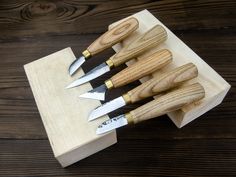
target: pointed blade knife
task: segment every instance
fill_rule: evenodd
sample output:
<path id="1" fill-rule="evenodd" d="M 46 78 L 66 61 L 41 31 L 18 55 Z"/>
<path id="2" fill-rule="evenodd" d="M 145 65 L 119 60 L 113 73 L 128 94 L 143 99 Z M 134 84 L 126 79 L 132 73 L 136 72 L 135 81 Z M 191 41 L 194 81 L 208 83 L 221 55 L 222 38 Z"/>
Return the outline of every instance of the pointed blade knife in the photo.
<path id="1" fill-rule="evenodd" d="M 98 107 L 91 112 L 89 116 L 88 121 L 91 121 L 122 107 L 128 104 L 132 104 L 149 97 L 156 95 L 161 92 L 166 91 L 180 85 L 181 84 L 186 81 L 194 78 L 197 77 L 198 73 L 197 67 L 192 63 L 189 63 L 182 66 L 178 67 L 173 70 L 163 73 L 161 76 L 155 77 L 147 81 L 135 88 L 129 91 L 121 96 L 102 105 Z"/>
<path id="2" fill-rule="evenodd" d="M 151 55 L 143 59 L 142 59 L 121 71 L 109 79 L 102 85 L 84 94 L 80 95 L 80 97 L 101 100 L 105 100 L 105 96 L 106 90 L 123 86 L 141 78 L 148 75 L 170 63 L 172 60 L 172 55 L 170 51 L 166 49 L 165 49 L 158 51 Z"/>
<path id="3" fill-rule="evenodd" d="M 105 62 L 96 67 L 81 77 L 76 80 L 66 87 L 67 88 L 72 88 L 78 86 L 94 79 L 108 72 L 114 67 L 116 67 L 128 61 L 134 57 L 147 50 L 162 43 L 163 42 L 167 39 L 167 35 L 166 31 L 162 26 L 158 25 L 156 25 L 145 33 L 143 34 L 133 41 L 128 45 L 123 48 L 117 53 L 115 54 L 111 57 Z"/>
<path id="4" fill-rule="evenodd" d="M 133 32 L 138 28 L 139 24 L 137 19 L 133 17 L 131 17 L 117 25 L 111 29 L 109 30 L 93 42 L 86 50 L 82 52 L 82 56 L 74 60 L 70 66 L 69 67 L 69 74 L 72 75 L 76 72 L 79 67 L 85 62 L 85 60 L 98 53 L 110 47 L 119 42 L 125 38 Z"/>
<path id="5" fill-rule="evenodd" d="M 124 126 L 128 124 L 134 124 L 163 115 L 169 112 L 177 110 L 188 104 L 198 101 L 203 98 L 204 98 L 205 94 L 204 88 L 198 83 L 196 83 L 191 85 L 185 86 L 183 86 L 176 90 L 174 90 L 152 101 L 147 103 L 128 113 L 115 117 L 104 122 L 100 125 L 98 127 L 96 131 L 97 134 L 102 134 L 113 130 L 120 127 Z"/>

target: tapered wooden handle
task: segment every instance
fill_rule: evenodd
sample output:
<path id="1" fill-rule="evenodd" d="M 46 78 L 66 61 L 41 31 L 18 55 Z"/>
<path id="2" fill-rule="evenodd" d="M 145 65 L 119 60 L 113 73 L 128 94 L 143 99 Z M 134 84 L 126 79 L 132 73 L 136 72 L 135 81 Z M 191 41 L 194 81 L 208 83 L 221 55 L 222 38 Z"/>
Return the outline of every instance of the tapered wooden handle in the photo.
<path id="1" fill-rule="evenodd" d="M 153 96 L 159 93 L 175 87 L 186 81 L 191 79 L 197 77 L 198 73 L 197 67 L 192 63 L 189 63 L 182 66 L 178 67 L 173 70 L 164 73 L 160 76 L 155 77 L 151 79 L 137 87 L 127 92 L 129 101 L 132 103 L 139 101 L 145 98 Z"/>
<path id="2" fill-rule="evenodd" d="M 197 83 L 187 86 L 180 87 L 179 89 L 172 91 L 136 109 L 127 114 L 129 118 L 130 119 L 135 123 L 137 123 L 143 121 L 163 115 L 169 112 L 177 110 L 186 105 L 192 103 L 201 99 L 205 96 L 205 92 L 203 87 L 198 83 Z"/>
<path id="3" fill-rule="evenodd" d="M 139 24 L 137 19 L 133 17 L 132 17 L 122 22 L 105 33 L 93 42 L 87 49 L 89 51 L 90 55 L 94 55 L 110 47 L 119 42 L 125 38 L 138 28 Z"/>
<path id="4" fill-rule="evenodd" d="M 109 59 L 113 64 L 114 66 L 118 66 L 126 62 L 132 58 L 145 51 L 146 50 L 158 45 L 165 41 L 167 39 L 167 35 L 166 31 L 162 26 L 158 25 L 156 25 L 145 33 L 136 39 L 127 46 L 126 46 L 119 51 L 119 52 L 114 55 Z"/>
<path id="5" fill-rule="evenodd" d="M 166 49 L 165 49 L 154 53 L 146 58 L 142 59 L 139 61 L 126 68 L 115 75 L 110 79 L 113 85 L 114 88 L 119 87 L 130 83 L 143 77 L 148 75 L 161 68 L 165 66 L 171 62 L 172 60 L 172 55 L 170 51 Z"/>

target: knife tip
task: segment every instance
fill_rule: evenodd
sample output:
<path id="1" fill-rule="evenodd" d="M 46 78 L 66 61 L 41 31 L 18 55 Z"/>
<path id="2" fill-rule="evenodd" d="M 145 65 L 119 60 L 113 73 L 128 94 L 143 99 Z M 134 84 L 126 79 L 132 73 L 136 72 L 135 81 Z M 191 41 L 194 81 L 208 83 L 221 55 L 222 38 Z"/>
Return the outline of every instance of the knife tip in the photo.
<path id="1" fill-rule="evenodd" d="M 74 70 L 73 72 L 70 66 L 69 71 L 69 75 L 72 76 L 75 72 Z"/>
<path id="2" fill-rule="evenodd" d="M 73 66 L 75 65 L 74 62 L 69 66 L 69 67 L 68 71 L 70 76 L 71 76 L 77 71 L 78 67 Z"/>
<path id="3" fill-rule="evenodd" d="M 81 95 L 79 95 L 80 98 L 84 98 L 88 99 L 97 100 L 104 101 L 105 100 L 105 96 L 101 95 L 103 96 L 99 96 L 97 97 L 93 96 L 90 92 L 86 92 L 88 93 L 85 93 Z"/>
<path id="4" fill-rule="evenodd" d="M 84 56 L 80 56 L 82 57 L 77 58 L 73 61 L 69 67 L 69 68 L 68 71 L 69 69 L 69 74 L 72 76 L 81 66 L 85 61 L 85 60 Z"/>
<path id="5" fill-rule="evenodd" d="M 88 120 L 90 122 L 96 119 L 98 117 L 94 116 L 93 112 L 89 115 Z"/>
<path id="6" fill-rule="evenodd" d="M 92 118 L 88 118 L 88 122 L 91 122 L 93 119 Z"/>
<path id="7" fill-rule="evenodd" d="M 68 89 L 73 88 L 73 86 L 74 85 L 70 84 L 64 88 Z"/>

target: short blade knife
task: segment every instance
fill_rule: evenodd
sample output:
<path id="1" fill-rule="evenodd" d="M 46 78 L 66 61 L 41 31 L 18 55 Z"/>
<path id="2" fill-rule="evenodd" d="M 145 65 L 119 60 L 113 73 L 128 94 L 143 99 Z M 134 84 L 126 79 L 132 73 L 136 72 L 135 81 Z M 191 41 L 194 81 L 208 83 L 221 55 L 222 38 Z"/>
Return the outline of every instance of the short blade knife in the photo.
<path id="1" fill-rule="evenodd" d="M 80 97 L 101 100 L 105 100 L 105 96 L 106 90 L 108 90 L 126 85 L 132 82 L 150 74 L 159 69 L 165 66 L 171 62 L 172 60 L 172 54 L 169 50 L 165 49 L 158 51 L 153 54 L 150 55 L 129 66 L 123 70 L 113 76 L 109 79 L 102 85 L 88 92 L 81 95 L 80 96 Z"/>
<path id="2" fill-rule="evenodd" d="M 133 17 L 131 17 L 117 25 L 112 28 L 102 35 L 91 44 L 86 50 L 82 52 L 82 56 L 74 60 L 70 66 L 69 67 L 69 74 L 72 75 L 76 72 L 85 61 L 85 60 L 110 47 L 119 42 L 125 38 L 137 29 L 139 25 L 139 23 L 137 19 Z"/>
<path id="3" fill-rule="evenodd" d="M 128 124 L 134 124 L 154 118 L 165 114 L 169 112 L 177 110 L 188 104 L 198 101 L 203 98 L 204 98 L 205 94 L 205 93 L 204 89 L 202 85 L 198 83 L 197 83 L 186 86 L 183 86 L 178 89 L 172 91 L 152 101 L 145 104 L 130 112 L 110 119 L 106 121 L 99 125 L 96 131 L 96 134 L 102 134 L 113 130 L 120 127 L 124 126 Z"/>
<path id="4" fill-rule="evenodd" d="M 156 25 L 145 33 L 140 36 L 111 57 L 108 60 L 94 68 L 84 75 L 74 81 L 69 85 L 65 88 L 73 88 L 90 81 L 108 72 L 114 67 L 116 67 L 128 61 L 134 57 L 147 50 L 162 43 L 167 39 L 167 35 L 166 31 L 163 26 L 157 25 Z"/>
<path id="5" fill-rule="evenodd" d="M 128 104 L 132 104 L 144 99 L 158 94 L 178 86 L 184 82 L 193 78 L 197 77 L 198 73 L 197 67 L 192 63 L 188 63 L 188 64 L 183 65 L 172 70 L 168 71 L 157 77 L 155 77 L 147 81 L 135 88 L 129 91 L 121 96 L 106 103 L 98 107 L 91 112 L 89 116 L 88 121 L 91 121 L 96 119 L 102 116 L 120 108 Z"/>

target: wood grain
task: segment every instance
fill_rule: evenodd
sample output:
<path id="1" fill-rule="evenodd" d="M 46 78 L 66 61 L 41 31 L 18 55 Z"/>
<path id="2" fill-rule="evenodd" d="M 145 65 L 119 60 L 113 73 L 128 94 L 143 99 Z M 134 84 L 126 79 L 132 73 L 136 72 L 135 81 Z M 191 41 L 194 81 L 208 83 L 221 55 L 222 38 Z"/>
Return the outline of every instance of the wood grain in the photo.
<path id="1" fill-rule="evenodd" d="M 110 80 L 115 88 L 120 87 L 126 85 L 143 77 L 148 75 L 161 68 L 165 66 L 171 62 L 172 60 L 172 55 L 170 51 L 165 49 L 156 52 L 153 54 L 149 56 L 144 58 L 141 60 L 130 66 L 129 66 L 115 75 L 111 77 L 111 79 Z"/>
<path id="2" fill-rule="evenodd" d="M 172 63 L 166 67 L 156 71 L 152 75 L 160 75 L 164 72 L 172 70 L 174 68 L 187 63 L 188 62 L 193 62 L 197 67 L 199 72 L 199 76 L 194 80 L 198 82 L 205 88 L 205 97 L 199 102 L 187 105 L 178 110 L 172 111 L 167 114 L 175 124 L 179 128 L 181 128 L 202 115 L 215 107 L 221 103 L 231 87 L 231 85 L 225 80 L 210 66 L 198 55 L 182 41 L 171 31 L 162 23 L 147 10 L 142 11 L 137 13 L 132 16 L 138 19 L 140 22 L 139 30 L 135 33 L 134 33 L 126 39 L 125 39 L 121 45 L 117 45 L 112 48 L 117 52 L 120 51 L 122 44 L 126 44 L 133 39 L 137 38 L 139 35 L 144 33 L 155 25 L 159 25 L 164 26 L 166 30 L 169 37 L 164 43 L 154 47 L 150 50 L 137 58 L 137 60 L 141 59 L 151 53 L 161 49 L 165 48 L 171 51 L 174 59 Z M 140 79 L 140 82 L 143 82 L 148 79 L 148 77 Z M 128 66 L 136 61 L 126 63 Z M 117 25 L 114 22 L 111 27 Z"/>
<path id="3" fill-rule="evenodd" d="M 184 106 L 188 104 L 190 104 L 203 98 L 204 98 L 205 94 L 204 88 L 198 83 L 196 83 L 191 85 L 185 86 L 183 86 L 177 89 L 167 93 L 150 102 L 149 102 L 134 110 L 129 113 L 131 116 L 132 122 L 137 123 L 160 116 L 179 109 Z"/>
<path id="4" fill-rule="evenodd" d="M 149 30 L 144 34 L 140 36 L 136 39 L 131 42 L 130 43 L 130 44 L 126 46 L 121 50 L 110 58 L 109 60 L 111 60 L 114 66 L 118 66 L 128 61 L 139 54 L 140 54 L 145 51 L 164 42 L 167 38 L 167 34 L 165 30 L 162 26 L 158 25 L 155 26 Z"/>
<path id="5" fill-rule="evenodd" d="M 91 44 L 87 49 L 91 55 L 94 55 L 108 48 L 121 41 L 128 36 L 138 28 L 138 20 L 132 17 L 124 21 L 118 25 L 108 31 L 102 35 Z"/>
<path id="6" fill-rule="evenodd" d="M 159 1 L 138 0 L 134 1 L 95 1 L 50 1 L 50 5 L 57 8 L 52 11 L 46 11 L 45 6 L 49 1 L 13 1 L 1 0 L 0 5 L 0 51 L 1 55 L 0 64 L 0 164 L 0 176 L 101 176 L 220 176 L 236 176 L 236 131 L 235 127 L 236 123 L 236 71 L 235 49 L 236 41 L 235 31 L 236 23 L 236 2 L 215 0 L 211 1 L 179 1 L 175 0 Z M 125 127 L 117 131 L 119 143 L 76 164 L 66 169 L 62 169 L 53 155 L 27 80 L 22 66 L 29 62 L 42 57 L 66 47 L 71 46 L 77 56 L 100 35 L 107 30 L 107 26 L 113 22 L 146 8 L 149 10 L 172 30 L 210 65 L 232 85 L 230 92 L 222 104 L 205 114 L 201 118 L 180 130 L 165 116 L 138 124 L 133 127 Z M 86 72 L 114 54 L 113 50 L 108 50 L 97 56 L 95 60 L 89 60 L 82 66 Z M 124 87 L 115 89 L 108 95 L 108 100 L 117 97 L 140 84 L 136 82 Z M 112 117 L 133 110 L 148 101 L 131 104 L 112 113 Z M 111 72 L 97 79 L 91 85 L 98 86 L 122 68 L 115 68 Z M 42 4 L 34 8 L 35 4 Z"/>
<path id="7" fill-rule="evenodd" d="M 70 63 L 76 58 L 70 48 L 66 48 L 64 49 L 25 65 L 24 68 L 40 114 L 43 123 L 55 157 L 60 163 L 62 167 L 66 167 L 76 162 L 110 146 L 117 142 L 116 136 L 116 132 L 111 132 L 103 136 L 98 136 L 94 132 L 97 127 L 102 121 L 100 118 L 100 123 L 95 121 L 91 123 L 88 123 L 87 118 L 90 111 L 99 105 L 101 105 L 99 101 L 88 102 L 88 100 L 84 99 L 78 100 L 74 95 L 82 93 L 92 88 L 89 83 L 82 86 L 78 89 L 72 89 L 68 91 L 65 87 L 66 84 L 72 81 L 72 79 L 68 74 L 68 68 Z M 80 77 L 85 73 L 81 69 L 76 75 L 76 77 Z M 110 117 L 103 117 L 103 121 L 104 121 Z"/>
<path id="8" fill-rule="evenodd" d="M 183 82 L 194 78 L 197 77 L 198 73 L 197 67 L 193 64 L 189 63 L 182 66 L 178 67 L 173 70 L 168 72 L 164 72 L 161 76 L 155 77 L 145 82 L 139 86 L 127 92 L 128 99 L 130 103 L 134 103 L 146 98 L 156 95 L 161 92 L 166 91 L 179 85 L 183 83 Z"/>
<path id="9" fill-rule="evenodd" d="M 2 138 L 14 138 L 14 137 L 26 139 L 46 138 L 42 125 L 33 97 L 32 93 L 27 80 L 22 66 L 26 63 L 47 55 L 69 45 L 82 50 L 84 46 L 89 45 L 89 40 L 93 39 L 96 35 L 81 36 L 79 41 L 76 39 L 77 35 L 73 35 L 69 36 L 59 36 L 38 38 L 38 37 L 13 40 L 4 40 L 0 46 L 0 51 L 2 55 L 0 68 L 0 89 L 1 87 L 0 95 L 1 99 L 0 114 L 4 126 L 0 129 Z M 203 57 L 210 65 L 233 85 L 235 82 L 235 70 L 236 64 L 234 58 L 236 54 L 234 48 L 236 39 L 231 30 L 225 30 L 210 32 L 208 30 L 204 30 L 200 33 L 192 31 L 183 34 L 177 33 L 183 40 L 190 44 L 191 47 Z M 216 119 L 227 127 L 234 123 L 234 114 L 230 114 L 231 112 L 235 112 L 235 93 L 234 85 L 229 95 L 220 107 L 222 109 L 217 109 L 216 114 L 213 113 L 208 116 L 215 120 L 214 117 L 218 117 L 220 119 Z M 113 52 L 109 50 L 103 55 L 98 55 L 95 61 L 88 61 L 84 66 L 87 71 L 94 65 L 94 66 L 102 62 L 106 58 L 110 56 Z M 115 68 L 112 72 L 97 79 L 92 85 L 97 86 L 113 75 L 120 68 Z M 113 90 L 112 94 L 108 98 L 116 97 L 124 93 L 124 88 Z M 135 108 L 136 105 L 129 105 L 124 108 L 115 112 L 116 114 L 126 112 Z M 228 128 L 225 130 L 221 129 L 218 123 L 217 123 L 216 127 L 227 134 L 232 135 L 233 130 Z M 19 127 L 19 122 L 32 128 L 23 129 Z M 126 89 L 127 91 L 138 84 L 130 84 Z M 206 123 L 212 124 L 211 120 L 205 119 Z M 229 123 L 224 121 L 226 116 L 229 120 Z M 212 137 L 216 132 L 212 130 L 213 133 L 208 136 Z M 79 54 L 78 50 L 74 50 L 75 53 Z M 203 42 L 208 48 L 202 46 Z M 187 135 L 192 131 L 188 131 Z M 62 43 L 59 41 L 65 41 Z M 141 105 L 142 103 L 137 104 Z"/>
<path id="10" fill-rule="evenodd" d="M 30 141 L 24 140 L 19 141 L 11 140 L 1 140 L 0 155 L 1 169 L 1 176 L 79 176 L 163 176 L 177 176 L 181 177 L 198 176 L 225 176 L 225 172 L 229 176 L 233 176 L 236 172 L 234 167 L 235 165 L 235 157 L 231 155 L 236 153 L 235 150 L 236 141 L 233 139 L 222 139 L 221 140 L 213 139 L 197 139 L 181 140 L 175 139 L 171 140 L 149 139 L 137 139 L 132 141 L 128 140 L 123 140 L 119 143 L 78 163 L 66 169 L 62 169 L 57 162 L 51 155 L 50 147 L 47 140 L 34 140 Z M 160 131 L 156 129 L 156 135 Z"/>
<path id="11" fill-rule="evenodd" d="M 228 28 L 235 29 L 236 19 L 234 18 L 236 2 L 232 1 L 197 1 L 193 2 L 185 1 L 170 0 L 166 2 L 160 1 L 151 1 L 147 0 L 129 1 L 124 0 L 118 1 L 100 0 L 102 1 L 93 0 L 89 1 L 85 0 L 77 1 L 35 1 L 31 0 L 27 1 L 21 0 L 20 1 L 14 0 L 10 2 L 6 0 L 1 2 L 1 8 L 0 17 L 2 38 L 17 37 L 25 37 L 35 35 L 45 36 L 48 35 L 58 35 L 85 34 L 102 33 L 107 30 L 106 26 L 117 20 L 124 18 L 141 10 L 148 9 L 163 22 L 172 30 L 214 30 Z M 94 23 L 88 23 L 88 21 L 92 22 Z"/>

